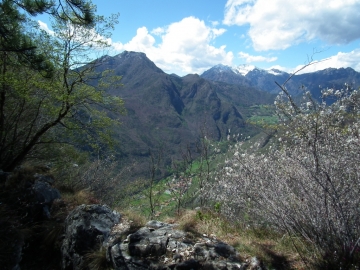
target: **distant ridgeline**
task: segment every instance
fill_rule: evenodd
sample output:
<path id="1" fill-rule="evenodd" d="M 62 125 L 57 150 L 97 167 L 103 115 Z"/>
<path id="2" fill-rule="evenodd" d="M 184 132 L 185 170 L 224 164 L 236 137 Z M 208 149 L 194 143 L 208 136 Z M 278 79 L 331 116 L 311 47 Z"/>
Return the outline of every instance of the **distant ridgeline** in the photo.
<path id="1" fill-rule="evenodd" d="M 275 81 L 281 84 L 287 80 L 292 75 L 290 74 L 276 69 L 266 70 L 261 69 L 248 65 L 242 65 L 236 68 L 222 65 L 217 65 L 204 72 L 201 77 L 211 81 L 219 81 L 231 84 L 239 84 L 254 87 L 260 90 L 272 93 L 278 93 L 280 90 Z M 296 96 L 301 95 L 304 89 L 310 92 L 315 99 L 319 100 L 321 96 L 321 90 L 326 88 L 343 89 L 345 82 L 355 88 L 360 87 L 360 74 L 351 68 L 341 68 L 337 69 L 333 68 L 329 68 L 320 71 L 295 75 L 287 82 L 286 87 L 291 94 Z"/>

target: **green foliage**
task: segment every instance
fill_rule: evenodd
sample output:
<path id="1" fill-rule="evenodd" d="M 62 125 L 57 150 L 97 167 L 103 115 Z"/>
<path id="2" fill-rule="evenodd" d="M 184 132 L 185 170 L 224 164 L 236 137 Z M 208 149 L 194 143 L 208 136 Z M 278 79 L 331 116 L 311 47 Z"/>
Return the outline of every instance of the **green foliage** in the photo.
<path id="1" fill-rule="evenodd" d="M 197 211 L 196 214 L 196 218 L 201 221 L 207 220 L 211 220 L 212 217 L 211 216 L 209 212 L 207 212 Z"/>
<path id="2" fill-rule="evenodd" d="M 255 115 L 248 119 L 248 123 L 263 126 L 261 127 L 266 127 L 266 125 L 274 125 L 278 123 L 278 118 L 275 116 L 263 116 Z"/>
<path id="3" fill-rule="evenodd" d="M 19 7 L 12 1 L 4 1 L 0 6 L 6 16 L 1 16 L 2 20 L 8 20 L 9 28 L 11 23 L 18 29 L 18 33 L 26 36 L 30 43 L 35 43 L 36 47 L 17 49 L 7 47 L 8 36 L 3 36 L 0 42 L 0 108 L 0 169 L 10 171 L 27 159 L 37 159 L 45 153 L 48 146 L 55 143 L 59 145 L 65 143 L 76 145 L 98 153 L 102 148 L 113 146 L 112 129 L 118 125 L 117 115 L 125 112 L 122 99 L 107 94 L 107 88 L 119 85 L 120 76 L 114 76 L 110 71 L 97 72 L 96 68 L 100 64 L 92 58 L 94 51 L 100 51 L 108 46 L 105 41 L 117 20 L 117 15 L 107 18 L 93 15 L 94 7 L 87 1 L 73 1 L 59 2 L 59 7 L 53 2 L 49 2 L 44 6 L 45 1 L 25 1 L 21 7 L 31 15 L 44 12 L 50 12 L 54 20 L 53 25 L 54 35 L 50 35 L 38 29 L 32 24 L 34 30 L 30 33 L 24 25 L 25 18 L 20 16 L 14 23 L 12 19 L 20 14 Z M 8 38 L 18 38 L 14 34 Z"/>
<path id="4" fill-rule="evenodd" d="M 30 67 L 36 70 L 41 70 L 51 74 L 53 67 L 44 54 L 38 48 L 39 44 L 34 39 L 33 33 L 31 30 L 35 26 L 30 22 L 30 18 L 39 14 L 48 13 L 54 18 L 67 21 L 71 18 L 71 22 L 75 24 L 80 24 L 90 26 L 94 24 L 95 17 L 94 12 L 94 8 L 89 1 L 83 0 L 60 0 L 56 1 L 42 0 L 23 0 L 19 1 L 9 0 L 5 0 L 0 3 L 0 52 L 7 53 L 14 53 L 17 57 L 17 61 Z"/>
<path id="5" fill-rule="evenodd" d="M 216 202 L 214 205 L 214 210 L 216 213 L 220 213 L 221 209 L 221 203 L 220 202 Z"/>

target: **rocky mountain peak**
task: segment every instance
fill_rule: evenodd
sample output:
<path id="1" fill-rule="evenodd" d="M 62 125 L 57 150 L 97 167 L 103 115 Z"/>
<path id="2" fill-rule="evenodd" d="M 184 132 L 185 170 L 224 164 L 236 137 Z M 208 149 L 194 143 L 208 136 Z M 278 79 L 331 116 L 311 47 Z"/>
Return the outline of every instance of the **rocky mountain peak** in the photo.
<path id="1" fill-rule="evenodd" d="M 140 52 L 128 51 L 123 51 L 123 52 L 115 56 L 115 58 L 124 58 L 126 59 L 131 58 L 148 59 L 145 53 Z"/>
<path id="2" fill-rule="evenodd" d="M 258 68 L 251 65 L 241 65 L 236 68 L 221 66 L 221 70 L 219 69 L 219 65 L 218 65 L 204 72 L 201 76 L 207 80 L 253 87 L 271 93 L 278 93 L 279 89 L 275 82 L 282 83 L 286 81 L 290 76 L 291 74 L 288 73 L 275 68 L 267 70 Z M 287 82 L 287 88 L 292 95 L 299 95 L 303 92 L 299 90 L 304 86 L 311 92 L 316 99 L 320 99 L 321 93 L 319 85 L 323 87 L 342 88 L 345 82 L 346 83 L 356 88 L 360 85 L 360 74 L 351 68 L 329 68 L 322 70 L 308 73 L 298 74 L 292 77 L 290 81 Z"/>
<path id="3" fill-rule="evenodd" d="M 246 76 L 249 72 L 254 70 L 257 69 L 254 65 L 251 65 L 243 64 L 236 67 L 228 66 L 229 65 L 218 64 L 208 70 L 209 72 L 210 70 L 214 72 L 224 73 L 229 72 L 227 73 L 232 73 L 243 76 Z M 204 73 L 207 72 L 206 70 Z"/>
<path id="4" fill-rule="evenodd" d="M 254 66 L 255 65 L 242 64 L 234 68 L 232 68 L 235 72 L 235 73 L 239 74 L 243 76 L 246 76 L 249 72 L 254 70 L 257 69 L 259 69 Z"/>
<path id="5" fill-rule="evenodd" d="M 217 64 L 219 65 L 215 65 L 213 68 L 213 69 L 218 71 L 219 72 L 234 72 L 234 70 L 229 66 L 221 64 Z"/>

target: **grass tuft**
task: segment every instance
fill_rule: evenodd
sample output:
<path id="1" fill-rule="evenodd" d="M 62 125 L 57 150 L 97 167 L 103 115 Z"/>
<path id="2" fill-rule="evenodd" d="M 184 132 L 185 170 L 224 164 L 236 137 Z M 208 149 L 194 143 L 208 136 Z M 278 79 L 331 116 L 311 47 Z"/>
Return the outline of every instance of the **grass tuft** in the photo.
<path id="1" fill-rule="evenodd" d="M 84 257 L 84 263 L 88 270 L 102 270 L 113 269 L 110 263 L 107 259 L 106 254 L 106 250 L 102 245 L 101 247 L 97 249 L 87 253 Z"/>
<path id="2" fill-rule="evenodd" d="M 122 211 L 117 209 L 114 209 L 121 213 L 125 216 L 129 223 L 129 230 L 127 230 L 131 233 L 136 231 L 142 227 L 143 227 L 146 225 L 147 221 L 146 217 L 135 211 L 127 210 Z"/>
<path id="3" fill-rule="evenodd" d="M 260 228 L 262 227 L 252 228 L 241 223 L 235 224 L 228 221 L 218 213 L 203 210 L 201 211 L 187 210 L 180 216 L 175 219 L 175 223 L 179 223 L 179 228 L 189 233 L 195 238 L 200 237 L 204 234 L 208 236 L 227 243 L 235 247 L 244 261 L 249 259 L 254 256 L 258 258 L 270 269 L 304 269 L 308 267 L 302 260 L 298 252 L 300 252 L 307 255 L 310 260 L 311 254 L 315 254 L 313 250 L 309 250 L 308 245 L 299 238 L 290 237 L 286 234 L 281 234 L 276 232 L 270 228 Z"/>

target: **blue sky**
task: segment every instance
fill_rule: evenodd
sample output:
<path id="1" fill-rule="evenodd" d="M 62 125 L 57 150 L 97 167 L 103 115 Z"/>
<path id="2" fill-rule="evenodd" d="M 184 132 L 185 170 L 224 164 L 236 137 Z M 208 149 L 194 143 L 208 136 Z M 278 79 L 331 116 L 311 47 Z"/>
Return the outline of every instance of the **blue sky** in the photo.
<path id="1" fill-rule="evenodd" d="M 290 72 L 307 63 L 311 59 L 321 61 L 304 69 L 304 73 L 327 68 L 351 67 L 360 72 L 360 0 L 226 0 L 92 0 L 98 7 L 98 14 L 107 16 L 113 13 L 120 13 L 119 22 L 113 32 L 111 42 L 112 47 L 111 54 L 115 55 L 125 50 L 144 52 L 159 67 L 166 72 L 181 75 L 192 73 L 199 74 L 217 64 L 236 66 L 243 64 L 253 65 L 263 69 L 276 68 Z M 48 24 L 44 16 L 40 20 Z"/>

